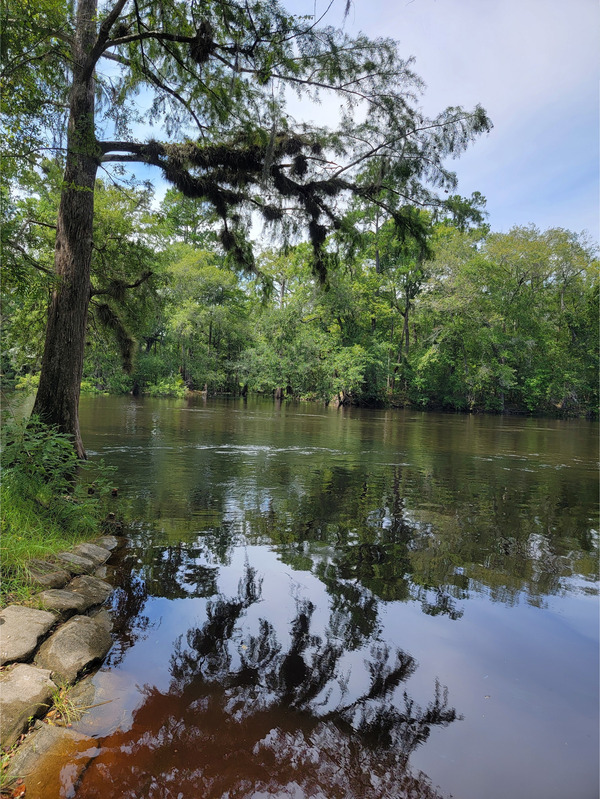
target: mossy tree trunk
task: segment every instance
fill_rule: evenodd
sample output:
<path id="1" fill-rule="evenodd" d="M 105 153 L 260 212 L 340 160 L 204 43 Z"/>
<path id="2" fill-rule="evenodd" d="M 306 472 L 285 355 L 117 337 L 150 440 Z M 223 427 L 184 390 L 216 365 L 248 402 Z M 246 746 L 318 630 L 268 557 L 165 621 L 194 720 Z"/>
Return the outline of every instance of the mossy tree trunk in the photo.
<path id="1" fill-rule="evenodd" d="M 66 162 L 58 217 L 55 250 L 55 269 L 58 281 L 50 302 L 40 382 L 33 411 L 49 424 L 56 425 L 60 431 L 72 435 L 78 455 L 85 459 L 85 452 L 80 434 L 78 409 L 83 363 L 87 317 L 91 288 L 90 277 L 93 237 L 94 188 L 99 159 L 94 126 L 95 97 L 94 74 L 88 63 L 88 57 L 95 40 L 96 0 L 79 0 L 76 35 L 73 47 L 73 79 L 71 93 Z"/>

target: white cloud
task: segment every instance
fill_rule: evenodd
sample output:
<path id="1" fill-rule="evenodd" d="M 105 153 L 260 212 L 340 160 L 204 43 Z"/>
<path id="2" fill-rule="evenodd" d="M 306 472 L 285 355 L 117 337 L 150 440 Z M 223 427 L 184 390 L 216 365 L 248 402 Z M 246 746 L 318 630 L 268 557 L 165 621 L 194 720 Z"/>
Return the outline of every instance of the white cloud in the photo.
<path id="1" fill-rule="evenodd" d="M 600 73 L 600 7 L 596 0 L 406 0 L 396 4 L 386 0 L 356 0 L 347 22 L 349 28 L 399 39 L 402 54 L 416 56 L 416 72 L 428 83 L 423 105 L 431 115 L 448 105 L 462 105 L 468 108 L 479 102 L 486 108 L 496 128 L 453 165 L 461 181 L 459 190 L 466 195 L 477 189 L 487 196 L 492 227 L 506 229 L 513 224 L 535 223 L 542 228 L 557 225 L 577 230 L 586 227 L 598 240 L 598 81 Z"/>

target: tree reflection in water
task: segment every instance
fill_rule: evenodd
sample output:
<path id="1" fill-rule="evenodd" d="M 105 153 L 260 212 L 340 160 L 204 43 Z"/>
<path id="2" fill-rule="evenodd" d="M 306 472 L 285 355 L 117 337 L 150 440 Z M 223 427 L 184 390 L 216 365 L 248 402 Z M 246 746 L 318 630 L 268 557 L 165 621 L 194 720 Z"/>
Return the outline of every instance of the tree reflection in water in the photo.
<path id="1" fill-rule="evenodd" d="M 447 690 L 436 683 L 433 699 L 422 709 L 400 687 L 416 670 L 415 658 L 399 649 L 392 653 L 388 646 L 371 639 L 362 689 L 350 688 L 351 669 L 343 663 L 345 635 L 340 636 L 339 606 L 333 634 L 330 624 L 322 636 L 312 633 L 314 605 L 306 599 L 296 598 L 296 611 L 285 647 L 279 640 L 273 623 L 260 618 L 256 633 L 239 637 L 245 613 L 260 601 L 262 581 L 247 563 L 234 598 L 217 597 L 209 603 L 205 622 L 178 639 L 169 664 L 172 678 L 168 693 L 147 686 L 143 705 L 134 713 L 131 726 L 104 739 L 100 754 L 87 770 L 76 794 L 81 799 L 97 797 L 194 798 L 259 799 L 263 797 L 310 797 L 321 799 L 372 799 L 439 796 L 423 774 L 412 775 L 408 767 L 409 755 L 428 738 L 432 727 L 443 727 L 460 717 L 448 704 Z"/>

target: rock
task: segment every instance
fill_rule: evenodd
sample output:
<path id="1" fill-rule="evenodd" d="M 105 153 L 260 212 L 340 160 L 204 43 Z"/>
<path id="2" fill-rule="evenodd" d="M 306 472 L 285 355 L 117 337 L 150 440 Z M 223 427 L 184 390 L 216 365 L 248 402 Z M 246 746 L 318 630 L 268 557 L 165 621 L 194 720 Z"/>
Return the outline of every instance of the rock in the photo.
<path id="1" fill-rule="evenodd" d="M 115 536 L 111 535 L 107 535 L 96 539 L 93 543 L 98 546 L 111 551 L 115 549 L 119 545 L 119 541 Z"/>
<path id="2" fill-rule="evenodd" d="M 84 543 L 74 547 L 73 552 L 77 555 L 86 558 L 94 562 L 95 568 L 106 562 L 110 556 L 110 552 L 109 550 L 91 543 Z"/>
<path id="3" fill-rule="evenodd" d="M 42 668 L 37 668 L 28 664 L 17 664 L 0 674 L 0 735 L 3 747 L 10 747 L 27 727 L 31 718 L 45 713 L 52 703 L 52 694 L 58 688 L 50 678 L 50 671 Z"/>
<path id="4" fill-rule="evenodd" d="M 72 552 L 63 552 L 56 555 L 56 556 L 72 574 L 88 573 L 92 572 L 97 565 L 92 559 L 78 555 Z"/>
<path id="5" fill-rule="evenodd" d="M 38 560 L 32 560 L 27 564 L 28 576 L 29 582 L 44 589 L 61 588 L 69 581 L 71 574 L 65 570 L 50 562 Z"/>
<path id="6" fill-rule="evenodd" d="M 37 604 L 41 604 L 45 608 L 59 613 L 63 620 L 76 613 L 82 613 L 93 603 L 80 594 L 66 589 L 50 589 L 34 595 L 31 601 Z"/>
<path id="7" fill-rule="evenodd" d="M 109 514 L 109 517 L 102 522 L 102 528 L 105 533 L 111 536 L 122 536 L 124 532 L 124 527 L 123 522 L 115 518 L 113 514 Z"/>
<path id="8" fill-rule="evenodd" d="M 94 576 L 83 575 L 78 577 L 71 581 L 67 587 L 68 591 L 78 594 L 88 602 L 86 609 L 92 606 L 101 604 L 109 597 L 114 588 L 108 583 Z"/>
<path id="9" fill-rule="evenodd" d="M 76 679 L 77 675 L 87 667 L 102 659 L 111 647 L 112 641 L 110 634 L 103 626 L 87 616 L 75 616 L 58 629 L 53 635 L 42 644 L 35 658 L 36 665 L 51 670 L 53 679 L 71 683 Z"/>
<path id="10" fill-rule="evenodd" d="M 46 611 L 15 605 L 11 605 L 0 611 L 0 665 L 10 662 L 27 660 L 32 654 L 36 648 L 40 639 L 47 634 L 56 621 L 56 616 Z"/>
<path id="11" fill-rule="evenodd" d="M 100 610 L 93 611 L 89 614 L 91 618 L 107 630 L 108 633 L 112 632 L 113 627 L 113 623 L 111 615 L 108 610 L 104 609 L 98 609 Z"/>
<path id="12" fill-rule="evenodd" d="M 29 735 L 20 747 L 11 762 L 6 775 L 8 779 L 21 777 L 24 781 L 27 799 L 46 799 L 50 797 L 73 796 L 75 792 L 75 786 L 91 759 L 100 752 L 93 739 L 70 729 L 42 724 L 39 728 Z"/>
<path id="13" fill-rule="evenodd" d="M 50 589 L 39 593 L 32 598 L 32 602 L 43 605 L 46 609 L 58 612 L 63 620 L 76 613 L 81 614 L 94 605 L 98 605 L 105 601 L 113 590 L 109 584 L 95 577 L 84 575 L 73 579 L 65 589 Z"/>
<path id="14" fill-rule="evenodd" d="M 94 677 L 90 676 L 83 679 L 75 685 L 69 691 L 69 699 L 71 703 L 76 709 L 80 709 L 82 713 L 96 703 L 96 698 L 97 690 L 92 678 Z"/>

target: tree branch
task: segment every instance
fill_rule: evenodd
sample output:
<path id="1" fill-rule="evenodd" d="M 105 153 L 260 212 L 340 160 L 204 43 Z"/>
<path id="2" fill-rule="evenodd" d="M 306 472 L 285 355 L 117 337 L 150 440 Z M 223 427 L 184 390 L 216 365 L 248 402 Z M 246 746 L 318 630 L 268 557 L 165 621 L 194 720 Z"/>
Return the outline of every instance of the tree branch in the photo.
<path id="1" fill-rule="evenodd" d="M 188 102 L 176 91 L 167 85 L 156 75 L 149 69 L 146 58 L 141 70 L 143 75 L 158 88 L 167 93 L 183 105 L 183 106 L 193 119 L 201 132 L 207 130 L 207 126 L 203 125 L 195 113 L 191 108 Z"/>
<path id="2" fill-rule="evenodd" d="M 160 31 L 148 31 L 115 38 L 105 43 L 105 49 L 129 43 L 151 39 L 161 42 L 169 41 L 173 42 L 190 44 L 194 42 L 194 37 L 168 33 Z"/>
<path id="3" fill-rule="evenodd" d="M 89 78 L 93 72 L 97 62 L 104 52 L 110 33 L 111 29 L 129 0 L 117 0 L 117 1 L 104 20 L 100 28 L 96 42 L 90 53 L 83 69 L 83 75 L 84 79 Z"/>
<path id="4" fill-rule="evenodd" d="M 13 247 L 13 248 L 21 253 L 29 264 L 38 270 L 51 277 L 55 277 L 55 273 L 50 269 L 41 265 L 25 250 L 25 248 L 18 244 L 14 241 L 11 241 L 9 246 Z"/>
<path id="5" fill-rule="evenodd" d="M 56 224 L 52 224 L 40 221 L 33 219 L 29 218 L 24 221 L 24 225 L 29 224 L 34 224 L 40 226 L 46 227 L 51 229 L 56 230 L 57 228 Z"/>
<path id="6" fill-rule="evenodd" d="M 119 291 L 136 288 L 153 276 L 153 272 L 148 270 L 144 272 L 138 280 L 130 284 L 126 284 L 121 281 L 112 281 L 108 288 L 102 290 L 91 288 L 90 293 L 90 297 L 104 295 L 115 296 L 115 288 Z"/>

